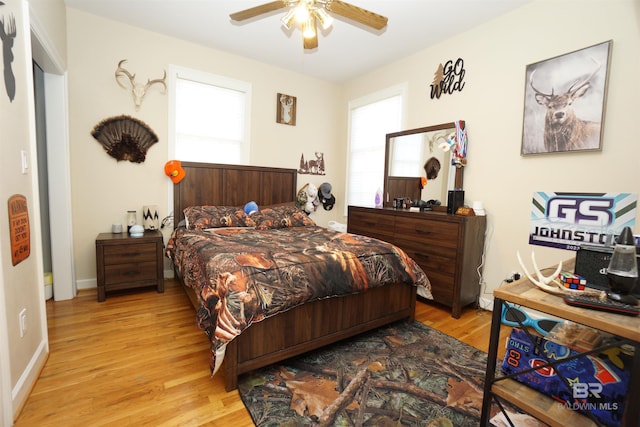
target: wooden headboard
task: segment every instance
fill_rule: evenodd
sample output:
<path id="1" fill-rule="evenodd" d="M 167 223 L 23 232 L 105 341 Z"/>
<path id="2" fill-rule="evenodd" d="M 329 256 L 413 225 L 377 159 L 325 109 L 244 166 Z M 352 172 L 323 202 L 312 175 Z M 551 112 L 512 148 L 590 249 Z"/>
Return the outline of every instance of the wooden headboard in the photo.
<path id="1" fill-rule="evenodd" d="M 209 205 L 228 206 L 242 206 L 253 199 L 259 206 L 264 206 L 296 201 L 297 191 L 297 169 L 217 164 L 186 162 L 181 163 L 187 175 L 179 183 L 174 186 L 174 224 L 176 225 L 184 218 L 183 209 L 189 206 Z"/>

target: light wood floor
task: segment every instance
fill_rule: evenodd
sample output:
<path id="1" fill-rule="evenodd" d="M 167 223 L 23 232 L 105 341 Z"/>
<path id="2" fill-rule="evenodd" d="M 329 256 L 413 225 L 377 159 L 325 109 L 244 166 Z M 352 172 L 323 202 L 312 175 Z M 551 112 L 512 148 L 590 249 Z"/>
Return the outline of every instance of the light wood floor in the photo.
<path id="1" fill-rule="evenodd" d="M 50 354 L 41 375 L 17 419 L 15 426 L 225 426 L 254 426 L 237 392 L 225 392 L 221 375 L 210 378 L 208 364 L 208 343 L 204 333 L 195 326 L 195 313 L 179 284 L 171 279 L 165 281 L 165 293 L 159 294 L 152 289 L 108 296 L 105 302 L 97 303 L 95 292 L 83 291 L 73 301 L 47 302 Z M 482 350 L 487 351 L 491 315 L 488 311 L 466 308 L 460 320 L 453 319 L 447 309 L 418 301 L 416 313 L 417 320 L 440 330 Z"/>

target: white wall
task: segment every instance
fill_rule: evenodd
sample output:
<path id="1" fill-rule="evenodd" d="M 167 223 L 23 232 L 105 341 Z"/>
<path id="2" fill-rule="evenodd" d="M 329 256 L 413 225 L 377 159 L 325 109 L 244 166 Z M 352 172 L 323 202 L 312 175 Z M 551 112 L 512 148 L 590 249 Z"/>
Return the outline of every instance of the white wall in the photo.
<path id="1" fill-rule="evenodd" d="M 29 6 L 26 1 L 12 0 L 5 2 L 0 11 L 6 22 L 10 15 L 14 15 L 17 29 L 12 51 L 14 58 L 10 66 L 16 82 L 15 99 L 9 100 L 4 79 L 0 85 L 0 127 L 3 133 L 3 141 L 0 145 L 0 199 L 5 206 L 4 214 L 0 216 L 0 228 L 2 232 L 0 242 L 0 305 L 1 309 L 0 332 L 0 377 L 1 397 L 0 425 L 10 425 L 13 417 L 32 387 L 45 360 L 48 349 L 42 263 L 42 247 L 37 179 L 38 175 L 36 156 L 34 104 L 29 13 Z M 26 197 L 28 209 L 30 236 L 30 251 L 28 257 L 14 266 L 12 258 L 9 217 L 6 209 L 9 198 L 16 193 Z M 21 337 L 19 315 L 22 310 L 26 310 L 26 332 Z M 28 173 L 22 173 L 21 151 L 27 153 Z"/>
<path id="2" fill-rule="evenodd" d="M 325 154 L 326 176 L 298 175 L 299 187 L 310 181 L 318 187 L 322 182 L 342 178 L 342 151 L 339 144 L 341 120 L 336 120 L 338 86 L 250 60 L 125 25 L 68 8 L 68 40 L 71 167 L 76 275 L 79 287 L 95 287 L 95 238 L 98 233 L 110 231 L 111 223 L 125 223 L 126 210 L 137 210 L 141 221 L 141 207 L 146 204 L 159 204 L 161 217 L 169 214 L 168 190 L 171 182 L 164 174 L 163 167 L 168 158 L 168 97 L 153 88 L 147 94 L 140 110 L 136 113 L 130 94 L 116 84 L 114 74 L 118 61 L 127 59 L 126 67 L 140 79 L 157 78 L 172 64 L 249 82 L 252 86 L 251 165 L 298 168 L 301 154 L 308 158 L 317 151 Z M 145 162 L 140 164 L 114 160 L 89 133 L 103 119 L 122 114 L 133 116 L 148 124 L 159 137 L 159 141 L 148 150 Z M 291 126 L 276 123 L 276 93 L 285 93 L 297 97 L 297 125 Z M 333 212 L 319 211 L 311 215 L 320 225 L 326 225 Z"/>
<path id="3" fill-rule="evenodd" d="M 534 250 L 538 263 L 546 266 L 574 256 L 574 252 L 528 245 L 528 236 L 532 194 L 538 191 L 606 192 L 640 192 L 640 147 L 635 136 L 634 125 L 640 115 L 640 105 L 637 100 L 640 89 L 640 59 L 639 2 L 634 0 L 539 0 L 431 48 L 358 78 L 346 85 L 343 102 L 406 81 L 410 88 L 408 129 L 461 119 L 466 120 L 469 134 L 468 165 L 465 170 L 464 183 L 466 204 L 483 200 L 488 217 L 488 229 L 484 275 L 486 286 L 483 290 L 485 299 L 513 271 L 522 271 L 515 256 L 518 250 L 527 261 Z M 555 154 L 520 157 L 526 65 L 603 42 L 613 40 L 602 152 Z M 438 64 L 463 57 L 466 70 L 464 90 L 436 99 L 430 99 L 429 87 Z"/>

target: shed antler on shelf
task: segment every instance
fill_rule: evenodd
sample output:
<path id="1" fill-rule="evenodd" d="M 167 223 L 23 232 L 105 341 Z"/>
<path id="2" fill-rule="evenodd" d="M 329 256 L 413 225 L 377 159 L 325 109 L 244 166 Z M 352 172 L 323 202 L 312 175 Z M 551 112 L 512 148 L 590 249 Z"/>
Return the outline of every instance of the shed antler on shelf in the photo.
<path id="1" fill-rule="evenodd" d="M 607 294 L 603 291 L 592 289 L 578 290 L 565 288 L 557 279 L 558 275 L 562 270 L 562 262 L 559 263 L 554 273 L 549 276 L 544 276 L 541 272 L 536 262 L 534 251 L 531 256 L 533 265 L 537 279 L 532 276 L 524 264 L 518 250 L 517 257 L 520 265 L 524 273 L 531 283 L 540 289 L 546 292 L 558 295 L 577 295 L 592 296 L 600 298 L 604 298 Z"/>

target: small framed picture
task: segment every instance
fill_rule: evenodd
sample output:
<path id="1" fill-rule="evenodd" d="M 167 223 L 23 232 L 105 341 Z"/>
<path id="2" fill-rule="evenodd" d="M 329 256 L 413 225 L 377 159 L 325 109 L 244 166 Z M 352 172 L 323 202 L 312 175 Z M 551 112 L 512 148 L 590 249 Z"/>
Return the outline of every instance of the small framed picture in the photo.
<path id="1" fill-rule="evenodd" d="M 284 94 L 279 93 L 277 94 L 276 107 L 277 114 L 276 119 L 277 123 L 295 126 L 296 124 L 296 111 L 297 101 L 296 97 Z"/>
<path id="2" fill-rule="evenodd" d="M 521 155 L 601 150 L 610 53 L 612 41 L 602 43 L 532 64 L 527 65 L 525 76 L 523 131 Z"/>

